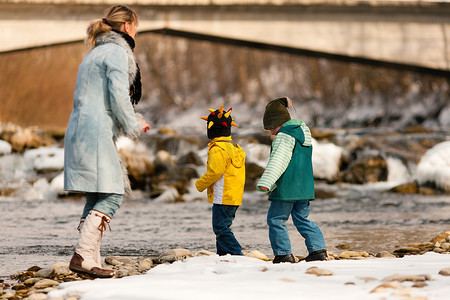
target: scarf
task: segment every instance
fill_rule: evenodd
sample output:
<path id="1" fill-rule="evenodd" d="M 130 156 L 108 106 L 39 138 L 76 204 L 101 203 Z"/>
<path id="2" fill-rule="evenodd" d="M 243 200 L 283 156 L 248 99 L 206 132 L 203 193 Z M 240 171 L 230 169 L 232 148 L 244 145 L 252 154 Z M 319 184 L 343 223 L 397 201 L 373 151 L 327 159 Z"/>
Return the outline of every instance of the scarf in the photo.
<path id="1" fill-rule="evenodd" d="M 140 99 L 141 99 L 142 91 L 141 76 L 139 67 L 136 61 L 136 74 L 133 79 L 133 80 L 130 84 L 129 90 L 130 100 L 133 106 L 139 103 Z M 132 51 L 134 51 L 135 46 L 135 42 L 133 38 L 127 34 L 123 32 L 115 30 L 111 30 L 121 35 L 127 43 Z"/>

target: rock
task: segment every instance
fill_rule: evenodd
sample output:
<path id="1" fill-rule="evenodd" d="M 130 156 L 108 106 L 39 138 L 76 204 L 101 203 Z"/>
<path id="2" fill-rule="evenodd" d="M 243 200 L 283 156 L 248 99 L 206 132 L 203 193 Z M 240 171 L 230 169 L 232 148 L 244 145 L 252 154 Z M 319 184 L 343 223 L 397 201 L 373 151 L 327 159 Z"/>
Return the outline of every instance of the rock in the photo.
<path id="1" fill-rule="evenodd" d="M 265 261 L 269 261 L 269 258 L 264 254 L 257 250 L 254 250 L 250 252 L 245 255 L 246 256 L 259 259 Z"/>
<path id="2" fill-rule="evenodd" d="M 373 157 L 365 158 L 351 162 L 350 165 L 346 171 L 342 172 L 341 181 L 358 184 L 371 183 L 382 181 L 386 181 L 388 172 L 387 167 L 387 162 L 380 156 L 375 156 Z"/>
<path id="3" fill-rule="evenodd" d="M 117 260 L 115 256 L 108 256 L 105 258 L 105 262 L 110 265 L 115 266 L 117 266 L 121 264 L 121 263 L 118 259 Z"/>
<path id="4" fill-rule="evenodd" d="M 61 262 L 53 265 L 52 266 L 52 267 L 55 271 L 55 276 L 67 276 L 72 274 L 73 273 L 69 268 L 69 263 L 67 262 Z"/>
<path id="5" fill-rule="evenodd" d="M 195 256 L 207 256 L 216 255 L 216 253 L 202 249 L 203 250 L 200 250 L 193 255 Z"/>
<path id="6" fill-rule="evenodd" d="M 445 268 L 439 271 L 439 274 L 445 276 L 450 276 L 450 266 L 449 268 Z"/>
<path id="7" fill-rule="evenodd" d="M 386 251 L 382 251 L 378 253 L 377 253 L 376 257 L 381 258 L 396 258 L 396 256 Z"/>
<path id="8" fill-rule="evenodd" d="M 38 293 L 32 292 L 34 293 L 32 293 L 27 297 L 23 299 L 25 300 L 45 300 L 47 299 L 47 295 L 43 293 Z"/>
<path id="9" fill-rule="evenodd" d="M 411 183 L 407 183 L 396 186 L 390 189 L 389 191 L 394 193 L 407 194 L 414 194 L 418 192 L 418 186 L 417 182 L 409 182 Z"/>
<path id="10" fill-rule="evenodd" d="M 381 293 L 386 292 L 388 288 L 401 291 L 405 290 L 405 288 L 399 284 L 392 282 L 387 282 L 380 285 L 373 289 L 370 293 Z"/>
<path id="11" fill-rule="evenodd" d="M 22 128 L 12 135 L 10 141 L 9 141 L 11 145 L 13 150 L 17 152 L 23 152 L 25 149 L 38 148 L 43 145 L 43 141 L 42 137 L 38 134 L 31 128 L 27 128 L 23 129 Z"/>
<path id="12" fill-rule="evenodd" d="M 153 260 L 149 258 L 146 258 L 146 259 L 139 261 L 139 264 L 138 271 L 142 273 L 143 272 L 145 272 L 152 268 L 154 264 L 153 265 Z"/>
<path id="13" fill-rule="evenodd" d="M 158 133 L 168 135 L 177 135 L 177 131 L 171 128 L 164 126 L 162 127 L 158 130 Z"/>
<path id="14" fill-rule="evenodd" d="M 137 264 L 137 260 L 129 257 L 121 256 L 108 256 L 105 258 L 105 262 L 110 265 L 116 266 L 123 265 L 132 265 Z"/>
<path id="15" fill-rule="evenodd" d="M 44 279 L 41 280 L 37 282 L 34 286 L 34 288 L 38 289 L 42 289 L 59 285 L 59 282 L 58 282 L 54 280 L 44 278 Z"/>
<path id="16" fill-rule="evenodd" d="M 397 249 L 393 252 L 396 254 L 418 254 L 421 250 L 420 248 L 412 247 L 404 247 Z"/>
<path id="17" fill-rule="evenodd" d="M 450 231 L 446 231 L 448 232 L 444 232 L 436 236 L 430 240 L 431 243 L 435 243 L 437 242 L 441 243 L 445 241 L 448 236 L 449 238 L 450 234 Z"/>
<path id="18" fill-rule="evenodd" d="M 305 273 L 308 274 L 310 274 L 318 276 L 331 276 L 335 274 L 332 271 L 316 267 L 312 267 L 308 269 L 307 269 Z"/>
<path id="19" fill-rule="evenodd" d="M 450 244 L 449 242 L 445 242 L 441 244 L 441 248 L 444 250 L 449 250 L 450 248 Z"/>
<path id="20" fill-rule="evenodd" d="M 15 293 L 9 292 L 8 291 L 2 295 L 0 295 L 0 299 L 14 299 L 14 297 L 15 297 Z M 15 298 L 16 299 L 17 299 L 19 298 Z"/>
<path id="21" fill-rule="evenodd" d="M 351 259 L 360 258 L 364 258 L 369 256 L 369 253 L 365 251 L 345 251 L 339 254 L 339 256 L 340 259 L 348 259 L 353 258 Z"/>
<path id="22" fill-rule="evenodd" d="M 119 150 L 120 157 L 126 167 L 130 181 L 131 187 L 134 189 L 139 189 L 144 190 L 148 189 L 148 185 L 149 177 L 155 173 L 155 168 L 152 161 L 151 162 L 149 153 L 145 152 L 132 151 L 124 148 Z"/>
<path id="23" fill-rule="evenodd" d="M 55 269 L 51 268 L 45 268 L 40 270 L 35 273 L 35 277 L 47 278 L 51 278 L 55 273 Z"/>
<path id="24" fill-rule="evenodd" d="M 440 248 L 437 248 L 437 247 L 433 249 L 433 252 L 440 253 L 442 253 L 446 251 Z"/>
<path id="25" fill-rule="evenodd" d="M 197 166 L 203 166 L 205 163 L 205 161 L 200 158 L 197 153 L 191 151 L 191 152 L 188 153 L 182 156 L 178 159 L 178 163 L 179 165 L 190 164 Z"/>
<path id="26" fill-rule="evenodd" d="M 42 279 L 36 278 L 30 278 L 24 281 L 24 285 L 27 287 L 31 287 L 32 286 L 36 283 Z"/>
<path id="27" fill-rule="evenodd" d="M 346 244 L 347 243 L 344 243 L 336 245 L 337 250 L 338 249 L 345 250 L 350 249 L 350 245 Z"/>
<path id="28" fill-rule="evenodd" d="M 421 282 L 429 280 L 431 280 L 431 276 L 427 274 L 421 275 L 403 275 L 395 274 L 393 275 L 385 278 L 381 281 L 387 282 L 391 282 L 393 281 L 402 282 L 406 281 L 417 282 Z"/>
<path id="29" fill-rule="evenodd" d="M 178 249 L 176 249 L 170 250 L 162 254 L 158 257 L 158 260 L 162 262 L 173 262 L 177 260 L 182 260 L 188 257 L 193 257 L 192 253 L 189 250 L 180 248 Z"/>

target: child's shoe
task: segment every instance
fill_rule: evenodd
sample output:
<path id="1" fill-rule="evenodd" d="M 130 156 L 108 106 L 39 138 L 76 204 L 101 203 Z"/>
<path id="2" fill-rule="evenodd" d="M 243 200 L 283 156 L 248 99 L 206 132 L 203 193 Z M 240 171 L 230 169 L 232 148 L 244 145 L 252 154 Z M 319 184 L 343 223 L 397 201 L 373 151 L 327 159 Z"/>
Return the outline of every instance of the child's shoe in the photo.
<path id="1" fill-rule="evenodd" d="M 273 261 L 274 264 L 285 262 L 294 263 L 296 262 L 295 257 L 291 254 L 286 254 L 288 255 L 283 255 L 275 256 L 274 260 Z"/>
<path id="2" fill-rule="evenodd" d="M 327 250 L 325 249 L 323 250 L 321 250 L 315 251 L 311 253 L 306 257 L 302 259 L 300 259 L 300 261 L 304 261 L 303 260 L 308 262 L 311 261 L 327 261 L 328 259 Z"/>

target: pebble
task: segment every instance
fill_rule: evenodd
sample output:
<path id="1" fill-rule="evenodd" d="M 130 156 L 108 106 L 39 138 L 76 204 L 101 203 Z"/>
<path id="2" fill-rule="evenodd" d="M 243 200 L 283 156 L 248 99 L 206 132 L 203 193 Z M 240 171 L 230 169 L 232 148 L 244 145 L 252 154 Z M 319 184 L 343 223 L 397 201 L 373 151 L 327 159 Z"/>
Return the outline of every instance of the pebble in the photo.
<path id="1" fill-rule="evenodd" d="M 440 270 L 439 274 L 445 276 L 450 276 L 450 266 L 449 268 L 445 268 L 441 270 Z"/>
<path id="2" fill-rule="evenodd" d="M 307 269 L 305 273 L 308 274 L 310 274 L 318 276 L 331 276 L 335 274 L 331 271 L 326 269 L 316 267 L 312 267 L 308 269 Z"/>
<path id="3" fill-rule="evenodd" d="M 18 299 L 31 300 L 45 300 L 49 292 L 56 289 L 59 284 L 63 282 L 92 279 L 88 277 L 81 277 L 68 269 L 68 262 L 59 262 L 48 268 L 42 268 L 38 266 L 33 266 L 26 270 L 10 277 L 18 283 L 0 282 L 0 299 L 14 300 Z M 187 249 L 178 248 L 162 253 L 158 258 L 143 257 L 107 256 L 104 261 L 104 266 L 115 270 L 117 278 L 142 274 L 159 264 L 166 263 L 172 263 L 178 260 L 183 260 L 189 257 L 211 255 L 216 253 L 205 250 L 201 250 L 193 254 Z M 389 258 L 402 257 L 406 255 L 418 255 L 432 251 L 444 254 L 449 254 L 450 244 L 450 231 L 439 234 L 427 243 L 418 243 L 398 248 L 392 253 L 382 251 L 374 255 L 366 251 L 355 251 L 347 250 L 337 254 L 328 251 L 329 260 L 380 258 Z M 427 286 L 426 281 L 432 280 L 431 274 L 405 275 L 395 274 L 383 279 L 383 283 L 370 292 L 377 293 L 393 288 L 396 293 L 407 295 L 411 289 Z M 334 275 L 332 271 L 315 267 L 308 268 L 305 273 L 320 276 L 330 276 Z M 254 249 L 244 255 L 267 261 L 271 261 L 266 255 Z M 450 266 L 439 271 L 440 276 L 450 276 Z M 406 281 L 414 284 L 407 288 L 399 284 Z M 78 300 L 74 297 L 66 300 Z M 366 278 L 359 278 L 366 281 L 370 280 Z M 343 250 L 348 247 L 339 247 Z"/>

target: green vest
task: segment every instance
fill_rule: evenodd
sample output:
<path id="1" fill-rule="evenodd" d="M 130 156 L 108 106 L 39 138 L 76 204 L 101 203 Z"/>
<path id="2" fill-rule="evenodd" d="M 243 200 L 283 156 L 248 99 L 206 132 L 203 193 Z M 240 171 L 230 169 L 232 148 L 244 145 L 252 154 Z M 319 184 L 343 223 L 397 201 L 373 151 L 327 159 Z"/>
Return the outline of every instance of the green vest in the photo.
<path id="1" fill-rule="evenodd" d="M 299 125 L 288 125 L 283 127 L 278 131 L 293 136 L 295 139 L 295 144 L 291 160 L 286 170 L 276 182 L 276 187 L 269 195 L 269 200 L 315 200 L 314 181 L 312 162 L 312 146 L 302 146 L 305 141 L 305 137 L 303 132 Z"/>

